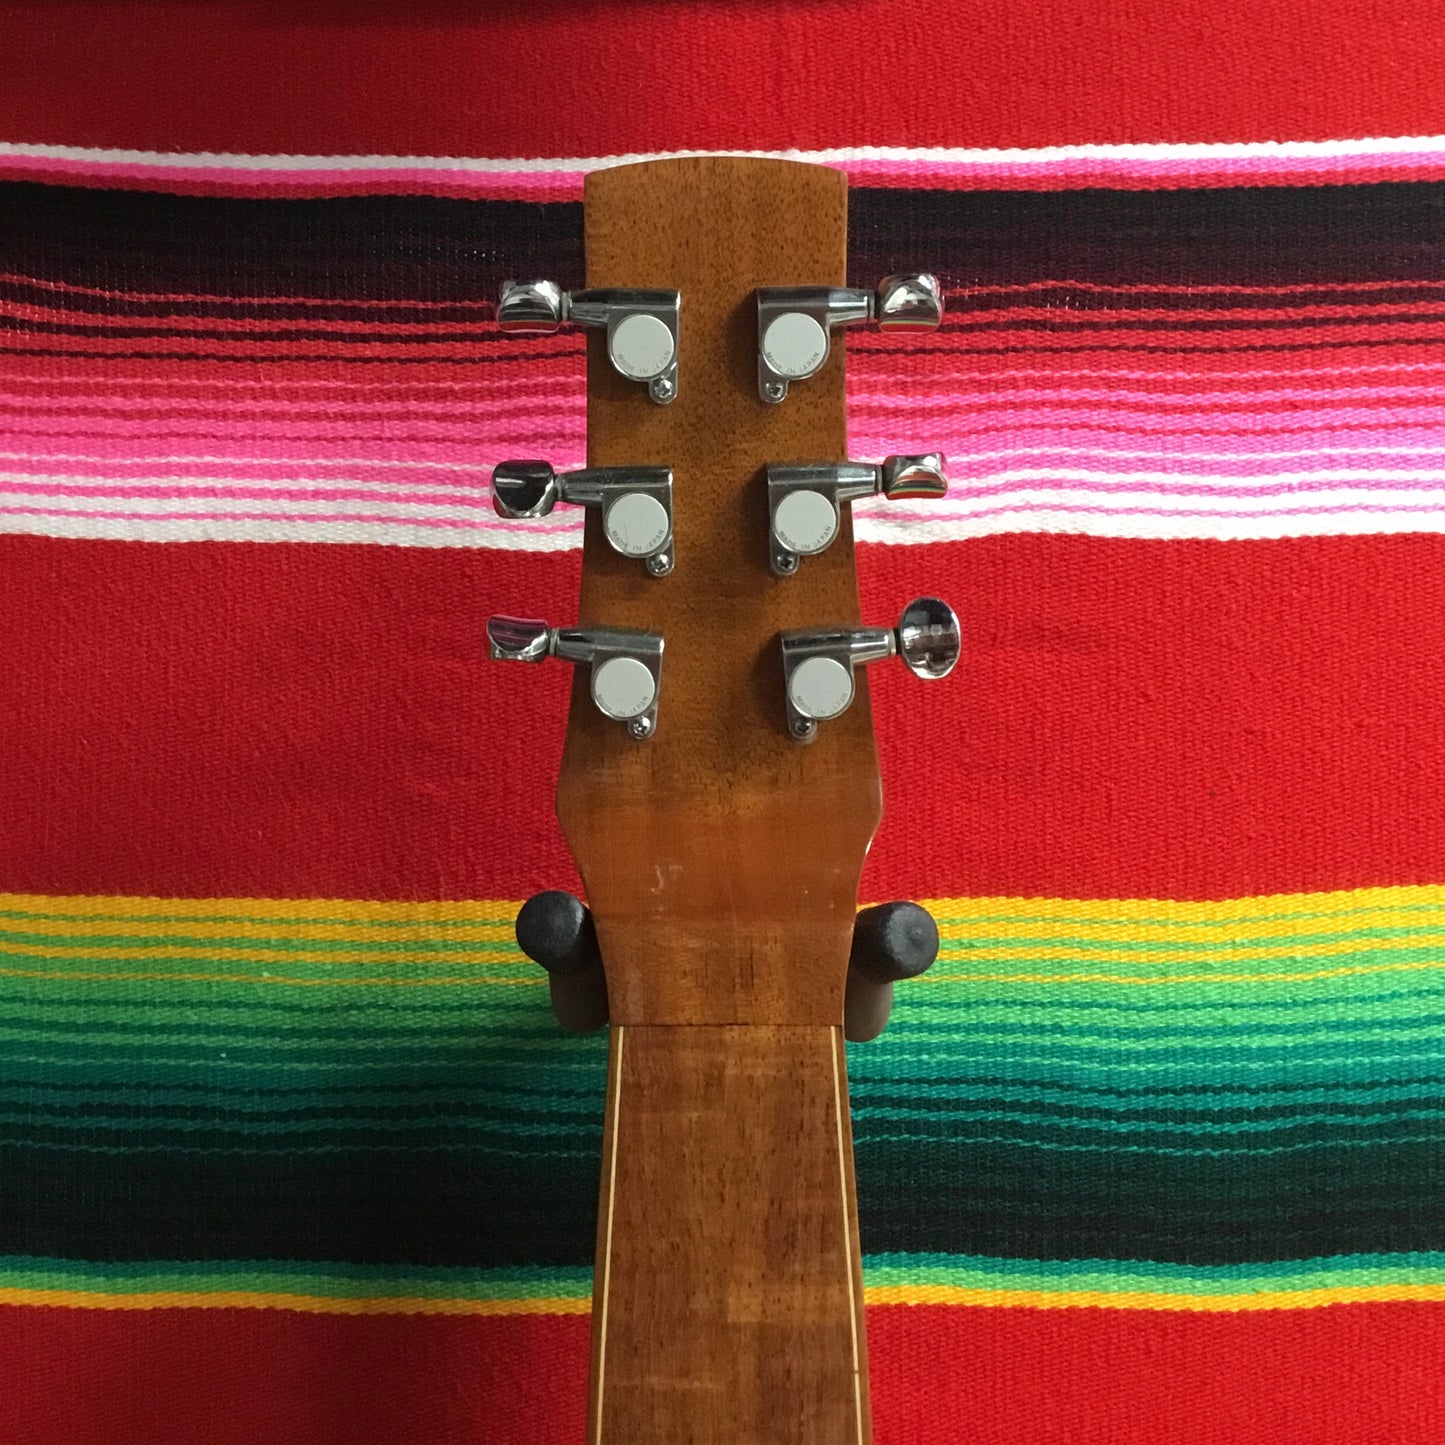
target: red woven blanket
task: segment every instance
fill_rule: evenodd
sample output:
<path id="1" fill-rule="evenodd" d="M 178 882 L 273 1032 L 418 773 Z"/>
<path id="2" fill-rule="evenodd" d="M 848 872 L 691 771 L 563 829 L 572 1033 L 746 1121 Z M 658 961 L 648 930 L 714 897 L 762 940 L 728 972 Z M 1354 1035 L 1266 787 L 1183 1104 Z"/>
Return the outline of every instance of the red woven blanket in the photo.
<path id="1" fill-rule="evenodd" d="M 182 4 L 10 5 L 0 20 L 0 1439 L 34 1445 L 526 1445 L 581 1441 L 605 1045 L 561 1037 L 509 925 L 522 898 L 576 880 L 551 815 L 567 677 L 488 667 L 480 638 L 489 612 L 568 615 L 580 570 L 575 516 L 508 524 L 491 513 L 487 473 L 515 454 L 583 461 L 583 341 L 499 336 L 491 304 L 504 275 L 581 276 L 581 176 L 620 157 L 732 148 L 801 156 L 849 172 L 851 279 L 925 265 L 942 277 L 951 311 L 938 340 L 849 339 L 850 456 L 943 450 L 954 485 L 945 503 L 857 507 L 863 613 L 879 620 L 919 591 L 953 600 L 966 638 L 958 675 L 920 704 L 881 670 L 873 685 L 888 816 L 865 873 L 863 901 L 927 899 L 945 940 L 934 972 L 903 990 L 887 1034 L 850 1052 L 876 1438 L 880 1445 L 1433 1445 L 1445 1435 L 1445 728 L 1440 723 L 1445 650 L 1445 44 L 1427 3 L 886 4 Z"/>

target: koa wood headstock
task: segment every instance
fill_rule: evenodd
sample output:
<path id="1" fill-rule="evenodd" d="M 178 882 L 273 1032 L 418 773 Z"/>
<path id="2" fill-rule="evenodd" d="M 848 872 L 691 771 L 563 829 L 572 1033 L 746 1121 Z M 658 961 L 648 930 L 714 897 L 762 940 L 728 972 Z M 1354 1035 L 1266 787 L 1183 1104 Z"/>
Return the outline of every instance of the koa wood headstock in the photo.
<path id="1" fill-rule="evenodd" d="M 845 310 L 846 180 L 840 172 L 790 162 L 713 157 L 661 161 L 592 173 L 585 190 L 586 292 L 574 297 L 534 282 L 512 291 L 511 318 L 592 323 L 588 368 L 588 470 L 570 484 L 531 463 L 499 475 L 499 507 L 534 511 L 560 498 L 588 505 L 577 629 L 570 633 L 494 632 L 502 655 L 551 652 L 577 663 L 556 810 L 584 880 L 604 964 L 611 1045 L 593 1317 L 591 1444 L 856 1445 L 869 1439 L 865 1346 L 841 1025 L 861 866 L 882 812 L 878 764 L 863 666 L 817 670 L 816 724 L 787 704 L 781 637 L 802 634 L 795 663 L 836 654 L 857 633 L 877 656 L 894 649 L 894 633 L 860 629 L 849 507 L 834 505 L 835 538 L 790 561 L 776 509 L 789 488 L 769 483 L 766 468 L 845 461 L 844 348 L 826 345 L 829 325 L 864 317 L 822 314 L 817 291 L 786 294 L 761 320 L 789 318 L 760 358 L 758 288 L 839 288 L 833 310 Z M 914 458 L 892 471 L 854 468 L 854 491 L 913 486 L 937 458 Z M 610 509 L 612 468 L 632 469 L 629 493 L 651 498 L 626 514 Z M 947 621 L 923 616 L 921 645 L 946 672 Z M 894 294 L 869 306 L 916 321 L 937 299 Z M 857 690 L 840 712 L 826 694 L 846 671 Z M 661 640 L 661 652 L 612 645 L 631 634 Z M 618 295 L 637 302 L 618 326 Z"/>

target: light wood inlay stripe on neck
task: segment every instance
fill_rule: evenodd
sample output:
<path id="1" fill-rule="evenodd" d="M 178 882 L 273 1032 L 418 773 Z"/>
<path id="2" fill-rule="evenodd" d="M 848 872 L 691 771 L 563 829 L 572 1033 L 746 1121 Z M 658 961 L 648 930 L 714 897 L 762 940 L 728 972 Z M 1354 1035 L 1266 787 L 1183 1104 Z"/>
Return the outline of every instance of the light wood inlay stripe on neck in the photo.
<path id="1" fill-rule="evenodd" d="M 596 1403 L 594 1445 L 602 1445 L 604 1416 L 602 1404 L 604 1398 L 608 1311 L 617 1171 L 619 1108 L 620 1104 L 625 1026 L 617 1025 L 612 1036 L 613 1055 L 612 1096 L 608 1105 L 609 1130 L 608 1135 L 608 1179 L 602 1248 L 599 1252 L 602 1273 L 597 1326 L 599 1337 L 596 1359 Z"/>
<path id="2" fill-rule="evenodd" d="M 858 1314 L 854 1283 L 854 1268 L 850 1203 L 851 1192 L 848 1164 L 849 1152 L 844 1133 L 844 1122 L 847 1106 L 842 1087 L 843 1071 L 839 1058 L 839 1029 L 834 1027 L 831 1032 L 835 1117 L 845 1263 L 845 1272 L 847 1276 L 851 1350 L 856 1428 L 859 1445 L 864 1441 L 862 1394 L 862 1378 L 858 1339 Z"/>

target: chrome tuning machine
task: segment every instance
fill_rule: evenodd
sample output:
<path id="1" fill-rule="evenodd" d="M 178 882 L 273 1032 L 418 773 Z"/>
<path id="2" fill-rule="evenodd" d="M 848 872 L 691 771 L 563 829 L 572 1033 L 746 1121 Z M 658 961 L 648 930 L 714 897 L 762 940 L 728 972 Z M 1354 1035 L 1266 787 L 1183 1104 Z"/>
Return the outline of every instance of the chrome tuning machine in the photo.
<path id="1" fill-rule="evenodd" d="M 775 464 L 767 466 L 770 526 L 770 556 L 773 573 L 784 577 L 796 573 L 801 557 L 823 552 L 836 538 L 841 522 L 840 505 L 877 493 L 889 499 L 942 498 L 949 488 L 940 453 L 906 456 L 888 456 L 880 466 L 853 462 L 831 463 Z"/>
<path id="2" fill-rule="evenodd" d="M 854 668 L 897 654 L 915 675 L 927 680 L 944 678 L 953 668 L 961 653 L 961 626 L 952 608 L 938 598 L 922 597 L 907 605 L 896 629 L 811 628 L 783 633 L 781 638 L 788 731 L 795 740 L 808 743 L 816 737 L 818 723 L 840 716 L 851 704 L 855 695 Z"/>
<path id="3" fill-rule="evenodd" d="M 593 702 L 604 715 L 624 724 L 630 738 L 643 741 L 655 733 L 664 639 L 660 636 L 642 632 L 605 628 L 551 628 L 545 621 L 498 615 L 489 618 L 486 625 L 490 658 L 503 661 L 540 662 L 550 655 L 571 663 L 591 666 L 590 689 Z"/>
<path id="4" fill-rule="evenodd" d="M 900 273 L 885 277 L 872 293 L 864 289 L 810 286 L 761 288 L 757 290 L 758 330 L 758 383 L 761 400 L 774 404 L 785 400 L 790 382 L 811 377 L 825 364 L 829 353 L 829 332 L 836 327 L 871 321 L 885 328 L 938 327 L 945 309 L 939 279 L 930 273 Z"/>
<path id="5" fill-rule="evenodd" d="M 674 290 L 617 288 L 564 291 L 555 282 L 544 280 L 507 280 L 502 283 L 496 316 L 501 330 L 519 333 L 551 333 L 567 322 L 606 330 L 608 356 L 614 369 L 625 378 L 646 384 L 652 401 L 667 405 L 677 397 L 680 293 Z"/>
<path id="6" fill-rule="evenodd" d="M 610 546 L 621 555 L 643 561 L 648 572 L 657 578 L 669 574 L 674 566 L 672 498 L 673 480 L 671 468 L 656 466 L 590 468 L 559 474 L 544 460 L 513 460 L 500 463 L 493 471 L 491 482 L 494 508 L 499 515 L 510 520 L 546 516 L 557 502 L 600 507 L 604 534 Z"/>

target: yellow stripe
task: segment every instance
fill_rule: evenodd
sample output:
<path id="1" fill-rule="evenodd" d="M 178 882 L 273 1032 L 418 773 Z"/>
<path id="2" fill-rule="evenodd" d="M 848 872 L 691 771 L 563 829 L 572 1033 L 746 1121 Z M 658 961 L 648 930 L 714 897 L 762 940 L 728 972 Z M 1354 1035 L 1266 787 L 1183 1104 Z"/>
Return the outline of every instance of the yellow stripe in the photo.
<path id="1" fill-rule="evenodd" d="M 370 955 L 300 950 L 261 950 L 190 946 L 153 946 L 95 947 L 78 944 L 35 944 L 15 951 L 43 958 L 130 959 L 140 961 L 156 958 L 234 959 L 243 962 L 287 964 L 304 963 L 353 967 L 371 962 L 384 966 L 410 962 L 468 967 L 474 963 L 519 965 L 526 962 L 518 952 L 489 954 L 481 953 L 460 955 L 450 951 L 429 952 L 422 947 L 399 956 L 389 952 Z"/>
<path id="2" fill-rule="evenodd" d="M 1214 1312 L 1303 1309 L 1342 1304 L 1372 1302 L 1445 1301 L 1445 1283 L 1419 1284 L 1400 1283 L 1224 1294 L 1204 1294 L 1134 1291 L 1042 1291 L 972 1288 L 945 1285 L 885 1286 L 864 1289 L 868 1305 L 905 1305 L 934 1304 L 1047 1309 L 1070 1308 L 1104 1308 L 1130 1310 L 1180 1310 Z"/>
<path id="3" fill-rule="evenodd" d="M 1305 971 L 1254 973 L 1209 973 L 1170 975 L 1129 975 L 1092 972 L 1064 973 L 929 973 L 921 977 L 936 984 L 950 982 L 1022 983 L 1090 983 L 1132 985 L 1165 985 L 1231 983 L 1262 983 L 1311 981 L 1329 978 L 1401 972 L 1435 970 L 1445 966 L 1445 960 L 1428 962 L 1351 966 Z"/>
<path id="4" fill-rule="evenodd" d="M 970 924 L 1017 917 L 1064 925 L 1096 922 L 1150 926 L 1178 924 L 1215 925 L 1237 936 L 1240 928 L 1284 926 L 1309 931 L 1310 919 L 1294 920 L 1288 915 L 1305 913 L 1320 918 L 1360 914 L 1362 926 L 1390 926 L 1411 921 L 1403 910 L 1445 909 L 1445 884 L 1248 896 L 1226 900 L 1186 901 L 1157 898 L 1066 899 L 1017 896 L 952 897 L 922 900 L 929 910 L 942 917 L 966 916 Z M 322 924 L 350 925 L 445 922 L 490 927 L 503 938 L 519 903 L 510 899 L 390 901 L 347 899 L 277 899 L 238 897 L 186 898 L 121 895 L 0 894 L 0 909 L 63 916 L 76 922 L 144 918 L 159 914 L 184 921 L 201 921 L 234 914 L 248 914 L 258 927 L 283 922 L 289 929 L 307 926 L 299 920 L 320 920 Z"/>
<path id="5" fill-rule="evenodd" d="M 490 977 L 479 973 L 473 976 L 428 978 L 401 978 L 380 976 L 360 978 L 329 977 L 323 978 L 299 978 L 268 973 L 259 975 L 186 972 L 136 972 L 114 973 L 86 971 L 53 971 L 0 968 L 0 977 L 97 981 L 129 981 L 134 980 L 222 982 L 282 986 L 333 988 L 338 987 L 445 987 L 502 986 L 536 987 L 548 983 L 546 976 L 505 978 Z"/>
<path id="6" fill-rule="evenodd" d="M 1215 923 L 1194 925 L 1123 914 L 1108 922 L 1048 919 L 992 920 L 986 917 L 958 919 L 969 910 L 969 900 L 953 900 L 954 912 L 939 925 L 943 943 L 972 944 L 975 939 L 1000 944 L 1015 939 L 1026 945 L 1055 939 L 1065 945 L 1083 943 L 1110 945 L 1127 939 L 1167 947 L 1189 944 L 1221 944 L 1258 949 L 1273 941 L 1288 941 L 1314 934 L 1387 930 L 1407 930 L 1445 938 L 1445 906 L 1432 918 L 1423 910 L 1394 909 L 1348 919 L 1334 917 L 1261 919 L 1246 917 Z"/>
<path id="7" fill-rule="evenodd" d="M 519 905 L 513 900 L 384 901 L 341 899 L 282 899 L 219 897 L 201 899 L 121 895 L 61 895 L 0 893 L 0 910 L 68 915 L 77 919 L 134 918 L 159 914 L 186 919 L 203 919 L 240 913 L 252 915 L 258 922 L 273 921 L 296 927 L 294 920 L 319 919 L 349 924 L 365 922 L 444 922 L 512 918 Z"/>
<path id="8" fill-rule="evenodd" d="M 1200 950 L 1163 947 L 1141 948 L 1092 948 L 1085 950 L 1075 946 L 1052 944 L 1032 946 L 969 946 L 966 953 L 966 960 L 1048 959 L 1057 958 L 1098 960 L 1111 963 L 1199 964 L 1203 958 L 1240 962 L 1293 958 L 1329 958 L 1376 952 L 1383 946 L 1393 949 L 1422 949 L 1445 950 L 1445 930 L 1394 937 L 1383 942 L 1374 939 L 1348 938 L 1313 943 L 1259 944 L 1241 946 L 1230 944 L 1210 949 L 1207 955 Z"/>
<path id="9" fill-rule="evenodd" d="M 393 1314 L 497 1315 L 584 1314 L 591 1310 L 588 1298 L 532 1298 L 513 1300 L 487 1300 L 395 1297 L 391 1298 L 352 1298 L 249 1291 L 118 1293 L 48 1289 L 0 1289 L 0 1304 L 104 1310 L 199 1309 L 277 1309 L 319 1314 L 364 1315 Z"/>
<path id="10" fill-rule="evenodd" d="M 1327 917 L 1354 914 L 1368 915 L 1378 910 L 1445 908 L 1445 885 L 1365 888 L 1321 893 L 1296 893 L 1248 896 L 1226 900 L 1188 901 L 1153 898 L 1066 899 L 1013 896 L 997 896 L 919 900 L 936 916 L 955 917 L 962 913 L 972 920 L 1018 917 L 1072 921 L 1131 921 L 1141 915 L 1170 923 L 1235 925 L 1241 923 L 1302 913 Z M 1300 924 L 1304 932 L 1309 919 Z"/>
<path id="11" fill-rule="evenodd" d="M 1281 938 L 1338 926 L 1405 927 L 1419 925 L 1422 910 L 1445 910 L 1445 884 L 1253 896 L 1208 902 L 1148 898 L 1071 899 L 1003 896 L 935 898 L 923 902 L 937 916 L 960 921 L 944 923 L 944 937 L 964 940 L 977 932 L 1003 938 L 1117 938 L 1120 926 L 1143 933 L 1188 926 L 1187 938 L 1208 941 Z M 78 936 L 105 933 L 124 923 L 141 922 L 145 935 L 268 936 L 279 926 L 296 938 L 369 940 L 375 927 L 410 928 L 420 936 L 433 936 L 435 924 L 447 924 L 447 936 L 466 941 L 507 943 L 518 902 L 506 899 L 395 901 L 343 899 L 187 898 L 117 895 L 0 894 L 0 911 L 48 915 L 42 918 L 0 920 L 0 926 L 22 931 Z"/>
<path id="12" fill-rule="evenodd" d="M 1043 1291 L 976 1288 L 942 1285 L 865 1286 L 865 1303 L 870 1307 L 926 1305 L 1040 1309 L 1095 1308 L 1140 1311 L 1228 1312 L 1311 1309 L 1334 1305 L 1377 1302 L 1445 1302 L 1445 1283 L 1421 1284 L 1400 1283 L 1224 1294 L 1205 1294 L 1135 1291 Z M 487 1316 L 580 1315 L 591 1312 L 588 1297 L 548 1297 L 496 1300 L 413 1297 L 354 1298 L 237 1290 L 206 1292 L 172 1291 L 117 1293 L 52 1289 L 0 1289 L 0 1304 L 101 1310 L 202 1309 L 276 1309 L 318 1314 L 360 1315 L 415 1314 Z"/>
<path id="13" fill-rule="evenodd" d="M 386 926 L 360 919 L 300 923 L 262 918 L 235 921 L 236 910 L 218 910 L 214 917 L 176 920 L 126 916 L 122 918 L 15 918 L 0 916 L 0 938 L 6 933 L 82 938 L 136 932 L 150 938 L 193 937 L 255 939 L 273 939 L 282 934 L 286 939 L 350 942 L 366 945 L 424 940 L 433 945 L 440 939 L 462 943 L 513 943 L 513 923 L 456 922 L 435 918 L 407 918 L 388 921 Z M 440 921 L 446 924 L 444 932 L 436 926 Z"/>

